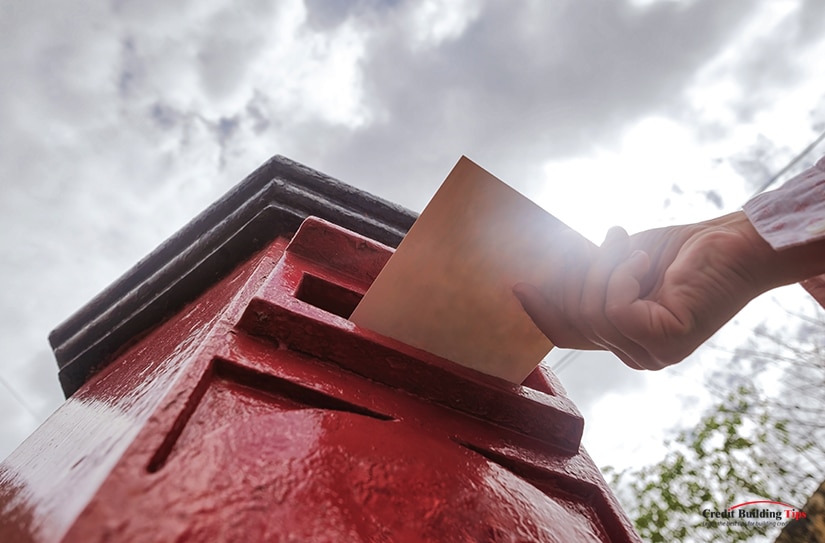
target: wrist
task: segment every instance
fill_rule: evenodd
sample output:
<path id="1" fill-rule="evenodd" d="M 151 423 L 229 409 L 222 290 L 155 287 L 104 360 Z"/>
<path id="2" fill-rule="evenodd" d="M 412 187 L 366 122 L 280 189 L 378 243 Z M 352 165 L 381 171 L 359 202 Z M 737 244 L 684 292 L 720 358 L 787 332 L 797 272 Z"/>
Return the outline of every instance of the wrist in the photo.
<path id="1" fill-rule="evenodd" d="M 739 240 L 733 255 L 741 264 L 753 281 L 755 288 L 762 292 L 781 286 L 798 282 L 825 272 L 825 240 L 810 243 L 777 251 L 759 234 L 744 212 L 738 211 L 703 223 L 711 229 L 736 233 Z"/>

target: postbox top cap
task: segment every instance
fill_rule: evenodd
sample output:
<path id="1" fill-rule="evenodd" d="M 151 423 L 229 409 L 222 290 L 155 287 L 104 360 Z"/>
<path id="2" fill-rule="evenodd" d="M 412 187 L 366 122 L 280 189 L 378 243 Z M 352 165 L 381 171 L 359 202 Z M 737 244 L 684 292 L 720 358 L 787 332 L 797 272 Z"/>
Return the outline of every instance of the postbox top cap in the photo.
<path id="1" fill-rule="evenodd" d="M 118 349 L 168 316 L 170 310 L 181 308 L 277 237 L 292 235 L 308 215 L 317 216 L 392 247 L 396 247 L 417 217 L 415 213 L 343 183 L 282 156 L 275 156 L 261 166 L 57 327 L 48 337 L 58 363 L 61 384 L 67 397 L 73 393 L 95 372 L 100 370 Z"/>

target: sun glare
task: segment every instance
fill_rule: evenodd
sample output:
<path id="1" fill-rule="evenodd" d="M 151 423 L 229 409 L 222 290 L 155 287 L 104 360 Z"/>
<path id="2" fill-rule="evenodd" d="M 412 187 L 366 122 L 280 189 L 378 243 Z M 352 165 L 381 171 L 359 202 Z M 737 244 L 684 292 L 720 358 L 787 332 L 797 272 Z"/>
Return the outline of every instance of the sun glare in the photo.
<path id="1" fill-rule="evenodd" d="M 632 126 L 615 149 L 600 149 L 591 155 L 547 163 L 544 167 L 546 182 L 537 203 L 597 244 L 611 226 L 620 225 L 632 232 L 679 222 L 697 220 L 721 212 L 706 195 L 706 191 L 723 189 L 726 184 L 721 180 L 730 173 L 714 166 L 694 141 L 687 129 L 674 121 L 660 117 L 649 117 Z"/>

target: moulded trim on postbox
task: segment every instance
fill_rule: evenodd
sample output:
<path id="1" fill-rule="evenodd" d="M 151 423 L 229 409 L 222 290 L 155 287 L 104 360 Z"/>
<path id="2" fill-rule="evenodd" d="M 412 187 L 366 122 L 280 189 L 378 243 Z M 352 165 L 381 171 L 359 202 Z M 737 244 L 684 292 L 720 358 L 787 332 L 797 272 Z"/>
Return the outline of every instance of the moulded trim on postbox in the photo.
<path id="1" fill-rule="evenodd" d="M 285 157 L 276 155 L 262 165 L 63 322 L 50 333 L 49 340 L 58 363 L 60 381 L 66 397 L 70 396 L 93 375 L 108 364 L 117 352 L 195 299 L 241 263 L 278 237 L 292 236 L 306 217 L 312 215 L 323 217 L 387 244 L 398 244 L 418 215 L 414 212 L 348 185 Z"/>

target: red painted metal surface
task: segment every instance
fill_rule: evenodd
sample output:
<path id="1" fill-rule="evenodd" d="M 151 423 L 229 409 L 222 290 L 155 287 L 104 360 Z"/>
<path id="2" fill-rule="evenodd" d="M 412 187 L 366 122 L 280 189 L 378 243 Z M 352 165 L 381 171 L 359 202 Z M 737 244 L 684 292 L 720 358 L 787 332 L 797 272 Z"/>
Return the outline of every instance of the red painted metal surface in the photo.
<path id="1" fill-rule="evenodd" d="M 145 541 L 319 541 L 340 542 L 469 541 L 630 542 L 638 539 L 580 442 L 582 419 L 551 373 L 539 367 L 521 387 L 487 376 L 354 326 L 346 318 L 392 252 L 389 248 L 320 221 L 309 219 L 289 244 L 280 239 L 161 326 L 137 341 L 76 394 L 0 467 L 0 541 L 130 542 Z"/>

